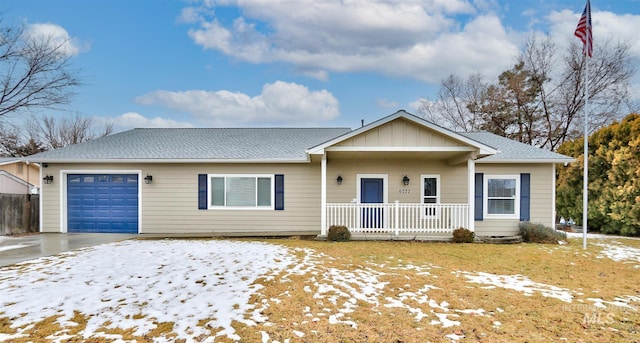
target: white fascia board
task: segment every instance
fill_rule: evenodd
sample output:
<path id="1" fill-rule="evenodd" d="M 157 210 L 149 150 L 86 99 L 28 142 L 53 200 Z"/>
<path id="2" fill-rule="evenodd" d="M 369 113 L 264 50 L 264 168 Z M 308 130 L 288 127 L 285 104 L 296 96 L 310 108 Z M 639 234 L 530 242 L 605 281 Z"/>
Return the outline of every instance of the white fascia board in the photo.
<path id="1" fill-rule="evenodd" d="M 366 147 L 358 146 L 360 147 L 348 146 L 337 146 L 335 147 L 329 147 L 325 149 L 326 151 L 343 152 L 459 152 L 476 151 L 477 149 L 473 147 L 468 146 L 442 147 Z"/>
<path id="2" fill-rule="evenodd" d="M 34 185 L 10 173 L 3 170 L 1 170 L 0 173 L 0 175 L 2 175 L 14 181 L 19 183 L 24 186 L 29 186 L 34 187 Z"/>
<path id="3" fill-rule="evenodd" d="M 485 164 L 498 163 L 502 164 L 515 163 L 570 163 L 575 162 L 575 159 L 570 159 L 503 159 L 499 160 L 495 159 L 491 160 L 484 160 L 480 159 L 475 161 L 476 164 Z"/>
<path id="4" fill-rule="evenodd" d="M 228 164 L 229 163 L 258 163 L 262 164 L 275 163 L 309 163 L 311 159 L 307 158 L 303 160 L 299 159 L 293 160 L 270 160 L 266 159 L 262 160 L 228 159 L 80 159 L 46 159 L 38 160 L 38 163 L 103 163 L 118 164 L 141 163 L 222 163 Z"/>
<path id="5" fill-rule="evenodd" d="M 7 165 L 19 162 L 23 162 L 22 159 L 18 158 L 16 158 L 16 159 L 8 161 L 2 162 L 0 162 L 0 166 L 3 165 Z"/>

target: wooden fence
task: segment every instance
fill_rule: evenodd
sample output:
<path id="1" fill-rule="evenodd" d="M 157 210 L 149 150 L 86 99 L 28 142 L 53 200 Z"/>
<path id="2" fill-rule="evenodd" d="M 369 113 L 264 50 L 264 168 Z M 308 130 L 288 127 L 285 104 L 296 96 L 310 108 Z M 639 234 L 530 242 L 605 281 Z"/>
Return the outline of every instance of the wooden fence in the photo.
<path id="1" fill-rule="evenodd" d="M 13 235 L 39 232 L 39 195 L 19 194 L 0 194 L 0 235 Z"/>

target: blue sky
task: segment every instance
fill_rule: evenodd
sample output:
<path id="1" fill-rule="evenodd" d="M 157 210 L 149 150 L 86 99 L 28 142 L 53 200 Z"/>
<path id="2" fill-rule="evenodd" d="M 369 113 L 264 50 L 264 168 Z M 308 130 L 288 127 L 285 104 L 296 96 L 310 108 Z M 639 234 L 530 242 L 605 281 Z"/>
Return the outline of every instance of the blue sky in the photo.
<path id="1" fill-rule="evenodd" d="M 0 5 L 4 25 L 24 25 L 31 32 L 50 35 L 69 40 L 67 50 L 84 83 L 65 111 L 56 111 L 55 115 L 81 115 L 114 122 L 117 131 L 135 127 L 359 126 L 361 118 L 369 122 L 402 108 L 416 114 L 421 98 L 435 99 L 441 78 L 453 73 L 463 76 L 477 71 L 492 79 L 512 65 L 523 38 L 532 31 L 552 36 L 559 48 L 576 39 L 573 32 L 585 4 L 584 0 L 481 0 L 335 1 L 291 0 L 287 1 L 175 0 L 5 0 Z M 635 67 L 640 70 L 640 0 L 593 0 L 594 45 L 601 37 L 612 36 L 631 41 Z M 640 97 L 640 78 L 636 77 L 633 84 L 635 96 Z"/>

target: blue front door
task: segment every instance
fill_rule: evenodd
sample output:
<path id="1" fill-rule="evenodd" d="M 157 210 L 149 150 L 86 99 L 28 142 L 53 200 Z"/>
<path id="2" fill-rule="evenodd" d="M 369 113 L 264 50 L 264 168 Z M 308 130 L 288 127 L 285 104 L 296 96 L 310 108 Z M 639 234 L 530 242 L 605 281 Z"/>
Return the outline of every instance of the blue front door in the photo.
<path id="1" fill-rule="evenodd" d="M 379 203 L 383 203 L 384 200 L 383 195 L 384 183 L 382 178 L 361 178 L 361 193 L 360 195 L 361 203 L 372 204 Z M 362 209 L 361 222 L 361 226 L 364 228 L 383 228 L 383 208 L 379 207 L 368 207 Z"/>
<path id="2" fill-rule="evenodd" d="M 68 232 L 117 233 L 138 233 L 138 175 L 132 174 L 67 174 L 67 216 Z"/>

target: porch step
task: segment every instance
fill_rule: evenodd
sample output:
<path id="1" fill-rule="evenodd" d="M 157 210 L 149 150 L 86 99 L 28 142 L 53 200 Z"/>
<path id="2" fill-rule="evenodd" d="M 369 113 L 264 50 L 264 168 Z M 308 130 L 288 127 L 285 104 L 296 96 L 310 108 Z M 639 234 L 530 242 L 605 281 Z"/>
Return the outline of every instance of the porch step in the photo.
<path id="1" fill-rule="evenodd" d="M 523 242 L 523 240 L 522 236 L 518 235 L 516 236 L 476 236 L 476 241 L 484 243 L 497 244 L 518 244 Z"/>

